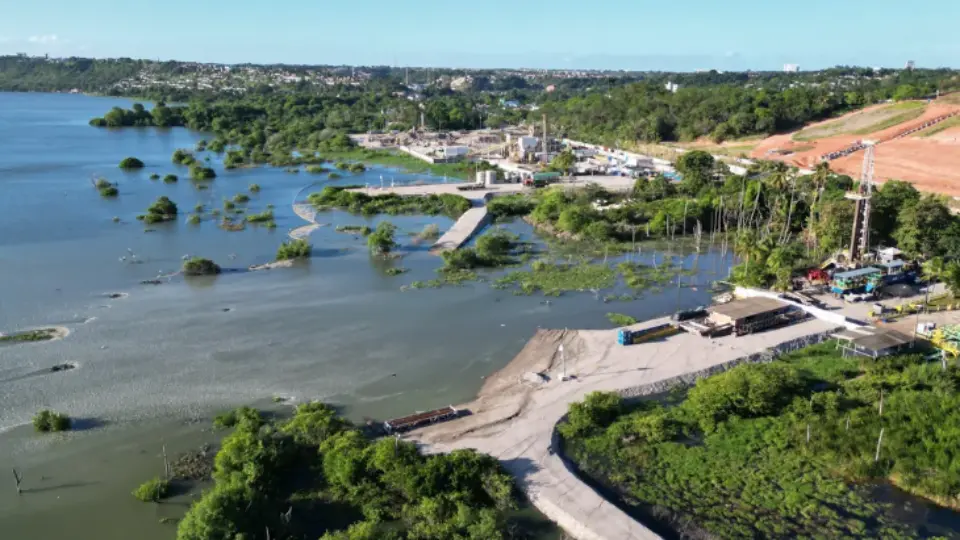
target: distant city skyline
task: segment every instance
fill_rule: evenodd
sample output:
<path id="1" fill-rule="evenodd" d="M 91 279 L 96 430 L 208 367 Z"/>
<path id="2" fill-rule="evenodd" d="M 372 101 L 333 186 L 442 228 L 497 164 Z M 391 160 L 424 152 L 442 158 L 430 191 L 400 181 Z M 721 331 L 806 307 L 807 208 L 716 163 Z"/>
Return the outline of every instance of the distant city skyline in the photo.
<path id="1" fill-rule="evenodd" d="M 781 71 L 785 64 L 798 64 L 803 71 L 842 65 L 901 68 L 912 59 L 918 68 L 960 67 L 960 36 L 951 28 L 960 17 L 960 1 L 930 0 L 921 11 L 890 0 L 862 1 L 808 0 L 803 6 L 747 0 L 688 0 L 677 4 L 644 0 L 601 0 L 587 5 L 566 0 L 526 2 L 489 0 L 481 6 L 426 0 L 410 4 L 378 0 L 332 4 L 292 0 L 281 7 L 249 0 L 195 2 L 168 0 L 161 9 L 113 0 L 49 0 L 42 3 L 19 2 L 6 7 L 0 23 L 0 53 L 61 56 L 123 57 L 220 63 L 264 63 L 478 68 L 591 69 L 641 71 L 691 71 L 715 69 L 725 71 Z"/>

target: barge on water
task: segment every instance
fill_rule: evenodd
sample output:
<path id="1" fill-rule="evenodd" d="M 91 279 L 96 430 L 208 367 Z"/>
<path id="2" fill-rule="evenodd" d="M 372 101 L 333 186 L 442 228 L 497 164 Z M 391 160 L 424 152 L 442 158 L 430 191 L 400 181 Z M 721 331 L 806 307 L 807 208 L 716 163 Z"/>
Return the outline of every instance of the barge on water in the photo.
<path id="1" fill-rule="evenodd" d="M 461 411 L 451 406 L 443 408 L 429 411 L 384 421 L 384 429 L 388 434 L 404 432 L 418 427 L 443 421 L 458 417 L 461 413 Z"/>

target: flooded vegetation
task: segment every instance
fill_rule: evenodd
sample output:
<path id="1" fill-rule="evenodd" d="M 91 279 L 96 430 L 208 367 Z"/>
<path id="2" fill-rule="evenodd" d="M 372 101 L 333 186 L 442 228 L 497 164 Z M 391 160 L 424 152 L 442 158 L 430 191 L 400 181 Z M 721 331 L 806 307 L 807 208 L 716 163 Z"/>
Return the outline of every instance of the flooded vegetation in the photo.
<path id="1" fill-rule="evenodd" d="M 920 354 L 873 359 L 842 355 L 832 341 L 787 355 L 770 364 L 743 365 L 702 380 L 687 392 L 673 393 L 664 400 L 627 404 L 614 394 L 595 394 L 570 407 L 569 421 L 560 427 L 566 453 L 583 472 L 617 497 L 645 521 L 669 536 L 792 537 L 821 534 L 833 537 L 932 537 L 952 530 L 936 523 L 905 518 L 888 497 L 882 497 L 870 486 L 888 483 L 935 503 L 955 508 L 960 477 L 950 464 L 955 462 L 960 369 L 927 362 Z M 911 498 L 901 491 L 898 505 Z M 915 498 L 914 505 L 933 505 Z"/>

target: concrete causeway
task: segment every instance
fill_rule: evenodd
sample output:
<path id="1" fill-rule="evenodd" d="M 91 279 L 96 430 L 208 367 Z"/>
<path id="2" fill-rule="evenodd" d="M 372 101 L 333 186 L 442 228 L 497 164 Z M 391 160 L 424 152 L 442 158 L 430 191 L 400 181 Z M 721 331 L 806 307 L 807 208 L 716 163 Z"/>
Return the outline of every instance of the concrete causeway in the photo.
<path id="1" fill-rule="evenodd" d="M 481 206 L 472 208 L 463 214 L 446 233 L 444 233 L 432 247 L 431 250 L 436 251 L 445 251 L 458 249 L 489 222 L 489 214 L 486 206 Z"/>
<path id="2" fill-rule="evenodd" d="M 471 201 L 473 207 L 462 215 L 458 220 L 432 247 L 432 251 L 444 251 L 458 249 L 466 243 L 489 222 L 489 216 L 485 205 L 488 200 L 499 195 L 517 194 L 529 189 L 518 183 L 497 184 L 476 189 L 465 190 L 460 188 L 472 184 L 456 183 L 445 183 L 441 184 L 425 184 L 378 187 L 355 188 L 351 190 L 371 196 L 393 193 L 402 196 L 418 196 L 448 194 L 459 195 Z M 589 183 L 596 183 L 610 190 L 626 190 L 633 187 L 635 180 L 628 177 L 604 176 L 592 176 L 590 177 L 578 177 L 574 182 L 566 182 L 557 185 L 572 188 L 583 187 Z"/>

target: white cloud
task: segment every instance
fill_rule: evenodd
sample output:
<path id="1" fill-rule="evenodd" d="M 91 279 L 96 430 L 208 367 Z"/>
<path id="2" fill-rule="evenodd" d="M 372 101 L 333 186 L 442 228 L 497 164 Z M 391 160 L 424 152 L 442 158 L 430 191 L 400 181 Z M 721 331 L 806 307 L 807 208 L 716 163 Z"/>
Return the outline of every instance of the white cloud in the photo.
<path id="1" fill-rule="evenodd" d="M 39 35 L 31 36 L 27 39 L 30 43 L 45 44 L 54 44 L 60 41 L 56 34 L 47 34 L 45 35 Z"/>

